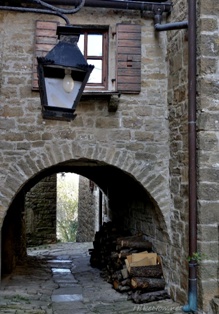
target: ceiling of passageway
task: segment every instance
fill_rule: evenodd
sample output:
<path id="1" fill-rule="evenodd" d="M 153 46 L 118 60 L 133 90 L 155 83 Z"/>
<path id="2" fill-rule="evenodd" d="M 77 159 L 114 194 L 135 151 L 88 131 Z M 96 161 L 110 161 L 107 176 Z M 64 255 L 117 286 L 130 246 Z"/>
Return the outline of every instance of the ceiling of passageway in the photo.
<path id="1" fill-rule="evenodd" d="M 78 174 L 83 176 L 89 179 L 99 186 L 100 189 L 106 194 L 107 194 L 109 190 L 114 191 L 114 193 L 124 193 L 126 194 L 135 192 L 136 193 L 144 194 L 146 193 L 145 189 L 141 185 L 134 177 L 120 169 L 114 166 L 98 161 L 94 160 L 82 159 L 77 160 L 72 160 L 61 163 L 53 166 L 42 171 L 28 181 L 25 186 L 25 190 L 28 190 L 45 177 L 51 175 L 55 173 L 64 172 L 70 172 Z"/>

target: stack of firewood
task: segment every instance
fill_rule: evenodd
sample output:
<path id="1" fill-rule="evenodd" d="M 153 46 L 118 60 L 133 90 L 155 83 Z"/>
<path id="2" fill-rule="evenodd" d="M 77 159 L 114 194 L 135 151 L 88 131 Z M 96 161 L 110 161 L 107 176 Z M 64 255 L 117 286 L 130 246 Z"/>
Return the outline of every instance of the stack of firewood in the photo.
<path id="1" fill-rule="evenodd" d="M 122 234 L 117 232 L 117 230 L 114 225 L 110 222 L 106 223 L 104 223 L 101 228 L 100 231 L 96 232 L 94 241 L 93 242 L 93 246 L 94 248 L 89 250 L 90 255 L 91 255 L 90 259 L 90 263 L 92 267 L 97 267 L 95 268 L 103 269 L 110 265 L 111 261 L 111 256 L 116 250 L 117 242 L 117 238 Z M 121 265 L 119 265 L 116 269 L 120 269 Z M 114 267 L 116 267 L 115 264 Z M 112 262 L 113 264 L 113 259 Z"/>
<path id="2" fill-rule="evenodd" d="M 152 243 L 144 239 L 143 234 L 131 235 L 124 233 L 122 234 L 118 232 L 111 222 L 103 224 L 102 228 L 96 233 L 94 243 L 93 241 L 94 248 L 90 250 L 90 260 L 91 266 L 102 270 L 101 275 L 105 280 L 112 284 L 114 289 L 122 293 L 126 292 L 131 300 L 136 303 L 143 303 L 170 298 L 165 288 L 165 281 L 163 277 L 162 264 L 161 258 L 156 253 L 152 252 Z"/>

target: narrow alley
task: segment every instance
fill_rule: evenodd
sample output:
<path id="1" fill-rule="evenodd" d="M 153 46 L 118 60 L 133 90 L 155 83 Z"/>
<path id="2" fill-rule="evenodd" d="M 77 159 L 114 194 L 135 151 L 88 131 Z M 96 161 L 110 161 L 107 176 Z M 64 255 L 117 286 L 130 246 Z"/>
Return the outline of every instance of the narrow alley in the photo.
<path id="1" fill-rule="evenodd" d="M 112 286 L 101 278 L 99 270 L 91 267 L 89 263 L 89 254 L 88 249 L 92 248 L 92 243 L 58 243 L 28 249 L 28 256 L 22 265 L 18 265 L 15 271 L 10 275 L 3 278 L 0 293 L 0 313 L 4 314 L 8 313 L 19 314 L 29 313 L 30 314 L 83 314 L 103 313 L 114 314 L 112 313 L 128 314 L 140 312 L 151 313 L 173 313 L 178 314 L 183 313 L 180 305 L 170 300 L 166 300 L 144 304 L 135 304 L 131 301 L 127 301 L 127 294 L 122 294 L 115 291 Z"/>

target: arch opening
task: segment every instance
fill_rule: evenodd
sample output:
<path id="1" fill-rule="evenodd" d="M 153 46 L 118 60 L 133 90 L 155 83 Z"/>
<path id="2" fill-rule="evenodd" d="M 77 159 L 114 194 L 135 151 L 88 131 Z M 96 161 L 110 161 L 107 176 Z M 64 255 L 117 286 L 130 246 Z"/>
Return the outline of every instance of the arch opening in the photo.
<path id="1" fill-rule="evenodd" d="M 57 189 L 56 194 L 57 197 L 56 202 L 56 233 L 57 241 L 64 242 L 75 242 L 76 240 L 78 225 L 78 203 L 79 181 L 79 175 L 72 173 L 58 173 L 56 176 L 57 183 L 56 184 Z"/>
<path id="2" fill-rule="evenodd" d="M 87 179 L 89 192 L 94 196 L 94 186 L 99 193 L 95 192 L 95 199 L 98 199 L 98 204 L 94 205 L 95 210 L 92 212 L 89 203 L 83 209 L 79 206 L 78 210 L 79 220 L 79 227 L 82 230 L 76 241 L 81 242 L 91 241 L 94 237 L 95 233 L 103 222 L 112 221 L 117 229 L 123 231 L 128 231 L 132 234 L 142 232 L 145 238 L 149 240 L 153 243 L 154 249 L 162 255 L 164 253 L 159 251 L 162 247 L 162 243 L 168 243 L 169 239 L 163 216 L 155 202 L 144 188 L 133 176 L 114 166 L 94 160 L 82 159 L 77 160 L 71 160 L 52 166 L 37 174 L 27 182 L 24 185 L 14 198 L 7 212 L 2 229 L 2 275 L 12 272 L 17 263 L 26 257 L 26 253 L 27 243 L 25 214 L 25 201 L 27 192 L 39 182 L 58 173 L 65 172 L 75 173 Z M 83 231 L 91 223 L 90 217 L 95 216 L 95 222 L 92 226 L 93 235 L 88 237 L 84 236 Z M 51 200 L 50 203 L 52 210 L 49 215 L 50 218 L 56 216 L 56 202 Z M 57 241 L 56 232 L 53 240 L 46 236 L 45 241 Z M 99 197 L 102 193 L 102 199 Z M 83 194 L 82 198 L 86 198 Z M 87 214 L 91 212 L 91 216 Z"/>

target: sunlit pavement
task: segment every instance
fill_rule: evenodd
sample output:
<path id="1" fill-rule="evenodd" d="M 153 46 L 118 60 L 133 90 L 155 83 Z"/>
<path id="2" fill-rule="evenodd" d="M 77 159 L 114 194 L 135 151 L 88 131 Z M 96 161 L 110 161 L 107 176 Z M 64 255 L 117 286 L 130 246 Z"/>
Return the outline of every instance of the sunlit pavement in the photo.
<path id="1" fill-rule="evenodd" d="M 19 314 L 27 313 L 34 314 L 82 314 L 102 313 L 111 314 L 117 313 L 124 314 L 128 314 L 140 312 L 145 313 L 164 313 L 168 314 L 172 313 L 179 314 L 183 313 L 180 305 L 169 300 L 137 305 L 132 302 L 127 300 L 127 294 L 122 294 L 115 291 L 112 286 L 101 278 L 99 270 L 91 267 L 89 263 L 89 258 L 88 249 L 92 247 L 92 243 L 60 243 L 56 244 L 28 249 L 28 257 L 24 263 L 18 266 L 13 274 L 3 279 L 0 291 L 0 314 L 10 313 Z"/>

